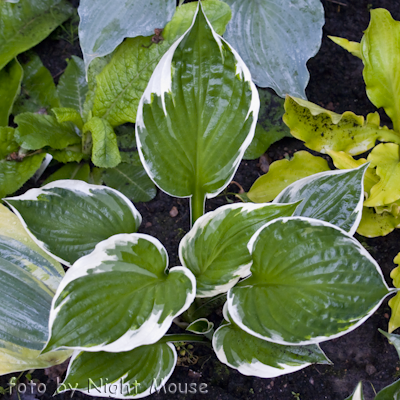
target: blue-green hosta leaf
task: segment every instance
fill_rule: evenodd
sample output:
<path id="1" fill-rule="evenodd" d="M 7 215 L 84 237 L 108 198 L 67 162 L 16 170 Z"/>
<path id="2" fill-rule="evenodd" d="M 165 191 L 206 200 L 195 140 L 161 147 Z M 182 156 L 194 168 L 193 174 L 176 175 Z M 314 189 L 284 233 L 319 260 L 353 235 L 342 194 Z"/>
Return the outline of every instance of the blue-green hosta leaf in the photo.
<path id="1" fill-rule="evenodd" d="M 20 196 L 5 199 L 19 217 L 31 236 L 40 247 L 64 264 L 70 265 L 83 256 L 91 252 L 95 247 L 97 243 L 119 233 L 129 233 L 137 231 L 141 222 L 141 216 L 134 206 L 124 195 L 113 189 L 102 186 L 88 184 L 82 181 L 72 180 L 60 180 L 49 184 L 39 189 L 32 189 Z"/>
<path id="2" fill-rule="evenodd" d="M 16 98 L 20 92 L 22 79 L 23 75 L 23 70 L 21 66 L 15 58 L 0 71 L 0 126 L 8 126 L 9 118 Z"/>
<path id="3" fill-rule="evenodd" d="M 254 81 L 259 87 L 272 87 L 282 98 L 288 93 L 305 99 L 305 88 L 309 79 L 309 73 L 306 67 L 306 62 L 318 52 L 321 43 L 324 20 L 324 12 L 320 0 L 256 0 L 244 2 L 240 0 L 224 0 L 232 8 L 232 20 L 228 25 L 225 37 L 238 52 L 249 67 Z"/>
<path id="4" fill-rule="evenodd" d="M 174 43 L 158 64 L 140 101 L 136 123 L 136 139 L 142 162 L 151 179 L 166 193 L 179 197 L 191 197 L 193 221 L 203 214 L 205 198 L 215 197 L 229 183 L 237 168 L 246 148 L 253 138 L 259 107 L 259 100 L 257 91 L 247 68 L 234 50 L 219 36 L 215 32 L 207 20 L 200 4 L 190 29 Z M 198 46 L 200 37 L 203 46 Z"/>
<path id="5" fill-rule="evenodd" d="M 293 215 L 295 215 L 318 219 L 328 222 L 341 228 L 351 235 L 354 235 L 360 222 L 363 208 L 364 195 L 363 180 L 368 164 L 364 164 L 357 168 L 348 170 L 337 170 L 318 173 L 306 178 L 301 179 L 284 189 L 275 199 L 273 203 L 292 203 L 302 200 Z"/>
<path id="6" fill-rule="evenodd" d="M 362 382 L 359 382 L 357 386 L 352 395 L 345 399 L 346 400 L 364 400 L 364 398 L 362 386 Z"/>
<path id="7" fill-rule="evenodd" d="M 170 343 L 157 343 L 151 345 L 141 346 L 127 352 L 115 353 L 99 352 L 93 353 L 76 351 L 69 365 L 66 378 L 59 388 L 58 393 L 72 388 L 89 395 L 105 397 L 111 396 L 118 399 L 133 399 L 145 397 L 156 392 L 163 387 L 173 372 L 177 361 L 177 353 L 174 345 Z"/>
<path id="8" fill-rule="evenodd" d="M 66 274 L 58 289 L 52 304 L 50 319 L 51 335 L 44 351 L 68 347 L 92 352 L 101 351 L 115 352 L 128 351 L 140 346 L 155 343 L 166 333 L 175 317 L 188 308 L 195 298 L 195 278 L 187 268 L 177 267 L 167 270 L 168 258 L 166 250 L 158 240 L 148 235 L 134 233 L 116 235 L 98 244 L 93 252 L 77 261 Z"/>
<path id="9" fill-rule="evenodd" d="M 0 46 L 1 50 L 0 61 L 0 70 L 17 55 L 25 51 L 39 43 L 49 35 L 56 27 L 67 19 L 72 14 L 73 8 L 66 0 L 22 0 L 17 4 L 12 4 L 8 2 L 0 2 L 0 19 L 2 23 L 0 26 Z"/>
<path id="10" fill-rule="evenodd" d="M 196 277 L 197 285 L 197 297 L 210 297 L 225 292 L 236 284 L 240 279 L 249 275 L 249 270 L 252 262 L 250 254 L 247 248 L 247 244 L 256 231 L 267 222 L 280 217 L 291 216 L 296 208 L 296 204 L 283 205 L 239 203 L 223 206 L 212 212 L 206 214 L 197 220 L 193 227 L 182 240 L 179 247 L 179 255 L 182 265 L 190 269 Z"/>
<path id="11" fill-rule="evenodd" d="M 79 37 L 86 68 L 94 58 L 104 56 L 112 52 L 126 37 L 147 36 L 153 34 L 155 28 L 163 28 L 172 17 L 176 5 L 175 0 L 155 0 L 150 2 L 147 0 L 138 0 L 126 2 L 126 0 L 115 0 L 111 2 L 107 0 L 98 0 L 94 2 L 90 0 L 81 0 L 78 11 L 80 17 L 79 32 Z"/>
<path id="12" fill-rule="evenodd" d="M 253 259 L 250 277 L 240 282 L 228 292 L 228 310 L 234 322 L 247 332 L 259 338 L 281 344 L 313 344 L 338 337 L 362 324 L 379 306 L 382 301 L 391 291 L 387 286 L 378 265 L 360 244 L 342 229 L 323 221 L 304 217 L 278 218 L 268 223 L 253 236 L 248 245 Z"/>

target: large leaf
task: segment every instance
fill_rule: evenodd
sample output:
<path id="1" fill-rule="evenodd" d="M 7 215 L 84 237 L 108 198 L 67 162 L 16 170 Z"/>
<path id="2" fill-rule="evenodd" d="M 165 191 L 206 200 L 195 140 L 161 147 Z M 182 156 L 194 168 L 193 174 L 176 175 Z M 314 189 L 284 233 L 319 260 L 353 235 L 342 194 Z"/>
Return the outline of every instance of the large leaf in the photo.
<path id="1" fill-rule="evenodd" d="M 67 1 L 61 0 L 20 0 L 18 4 L 14 4 L 6 2 L 0 2 L 0 19 L 2 23 L 0 26 L 0 46 L 1 50 L 0 61 L 0 70 L 18 54 L 25 51 L 39 43 L 49 35 L 56 27 L 67 19 L 72 14 L 73 8 Z"/>
<path id="2" fill-rule="evenodd" d="M 140 346 L 157 342 L 168 330 L 174 318 L 189 307 L 195 297 L 195 278 L 187 268 L 177 267 L 167 270 L 168 258 L 166 250 L 158 240 L 148 235 L 134 233 L 116 235 L 98 244 L 93 252 L 77 261 L 66 274 L 58 289 L 52 304 L 50 319 L 51 335 L 45 348 L 45 352 L 62 347 L 68 347 L 93 352 L 100 351 L 115 352 L 128 351 Z"/>
<path id="3" fill-rule="evenodd" d="M 17 59 L 13 60 L 0 71 L 0 126 L 8 126 L 9 119 L 14 103 L 14 102 L 20 91 L 23 74 L 22 68 Z"/>
<path id="4" fill-rule="evenodd" d="M 400 22 L 394 20 L 389 12 L 384 9 L 371 10 L 371 21 L 361 41 L 361 52 L 364 65 L 363 77 L 366 84 L 367 95 L 374 105 L 379 108 L 383 107 L 393 123 L 394 129 L 399 132 L 400 130 L 400 71 L 398 67 L 400 60 Z"/>
<path id="5" fill-rule="evenodd" d="M 282 98 L 287 94 L 305 98 L 305 88 L 309 79 L 309 73 L 306 67 L 306 62 L 317 53 L 321 44 L 324 15 L 323 8 L 320 0 L 258 0 L 244 2 L 240 0 L 225 0 L 232 9 L 232 20 L 228 26 L 225 37 L 239 53 L 250 69 L 254 82 L 260 87 L 272 87 Z"/>
<path id="6" fill-rule="evenodd" d="M 240 203 L 221 207 L 214 211 L 206 214 L 197 220 L 190 232 L 182 240 L 179 247 L 179 255 L 182 265 L 190 269 L 196 277 L 197 287 L 197 297 L 209 297 L 225 292 L 236 284 L 240 278 L 248 276 L 252 260 L 246 245 L 256 231 L 267 222 L 279 217 L 291 216 L 295 210 L 297 204 L 281 205 L 262 204 L 258 205 L 249 203 L 245 204 Z"/>
<path id="7" fill-rule="evenodd" d="M 164 41 L 154 45 L 150 37 L 137 37 L 125 40 L 114 53 L 110 62 L 97 77 L 97 87 L 93 107 L 93 115 L 106 119 L 113 127 L 128 122 L 135 122 L 139 101 L 157 64 L 168 49 L 190 26 L 196 11 L 197 3 L 190 3 L 184 5 L 177 10 L 172 20 L 168 23 L 163 32 Z M 226 4 L 218 0 L 205 0 L 203 6 L 207 17 L 217 32 L 222 35 L 230 18 L 230 9 Z"/>
<path id="8" fill-rule="evenodd" d="M 167 22 L 171 19 L 175 9 L 175 0 L 155 0 L 150 2 L 147 0 L 138 0 L 126 2 L 126 0 L 114 0 L 111 2 L 107 0 L 98 0 L 94 2 L 90 0 L 81 0 L 78 11 L 80 17 L 79 32 L 79 37 L 86 68 L 94 58 L 104 56 L 112 52 L 126 37 L 147 36 L 153 33 L 155 28 L 163 28 Z"/>
<path id="9" fill-rule="evenodd" d="M 32 189 L 20 196 L 5 199 L 19 217 L 36 243 L 47 252 L 66 265 L 70 265 L 83 256 L 91 252 L 95 247 L 97 243 L 119 233 L 129 233 L 137 231 L 141 221 L 141 216 L 129 200 L 116 190 L 102 186 L 92 185 L 76 180 L 61 180 L 49 184 L 39 189 Z"/>
<path id="10" fill-rule="evenodd" d="M 172 374 L 177 361 L 176 347 L 170 343 L 157 343 L 136 348 L 128 352 L 116 353 L 100 352 L 96 353 L 82 352 L 75 352 L 68 369 L 66 378 L 59 388 L 58 393 L 71 388 L 93 396 L 110 396 L 119 399 L 133 399 L 145 397 L 156 392 L 164 385 Z"/>
<path id="11" fill-rule="evenodd" d="M 268 223 L 255 234 L 248 245 L 253 259 L 250 277 L 240 282 L 228 292 L 228 310 L 234 322 L 247 332 L 259 338 L 281 344 L 308 344 L 317 343 L 340 336 L 362 324 L 379 306 L 385 296 L 391 293 L 385 282 L 377 264 L 361 245 L 343 230 L 323 221 L 302 217 L 291 217 L 277 219 Z"/>
<path id="12" fill-rule="evenodd" d="M 151 179 L 165 192 L 178 197 L 191 197 L 192 213 L 192 221 L 203 214 L 205 197 L 210 198 L 215 196 L 228 185 L 237 168 L 246 148 L 253 138 L 259 107 L 258 94 L 246 66 L 225 41 L 217 35 L 207 20 L 200 5 L 192 26 L 168 51 L 157 66 L 139 104 L 136 127 L 136 139 L 142 162 Z M 199 47 L 200 36 L 202 45 Z"/>
<path id="13" fill-rule="evenodd" d="M 352 235 L 354 235 L 362 217 L 362 213 L 364 197 L 363 178 L 368 165 L 365 164 L 355 169 L 347 170 L 338 170 L 319 173 L 300 180 L 292 184 L 282 191 L 273 202 L 276 203 L 287 203 L 301 201 L 294 214 L 295 215 L 318 219 L 328 222 L 341 228 Z"/>
<path id="14" fill-rule="evenodd" d="M 247 194 L 250 200 L 257 203 L 269 202 L 276 198 L 281 191 L 294 182 L 314 174 L 330 170 L 328 163 L 324 158 L 311 155 L 308 151 L 297 151 L 291 160 L 284 159 L 276 161 L 271 164 L 268 172 L 257 179 L 252 186 Z"/>

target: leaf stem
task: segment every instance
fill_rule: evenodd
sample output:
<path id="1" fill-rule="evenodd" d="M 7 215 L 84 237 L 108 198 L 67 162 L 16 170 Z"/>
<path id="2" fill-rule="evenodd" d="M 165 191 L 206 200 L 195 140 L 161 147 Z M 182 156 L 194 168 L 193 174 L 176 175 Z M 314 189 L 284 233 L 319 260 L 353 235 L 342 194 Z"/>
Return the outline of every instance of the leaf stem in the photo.
<path id="1" fill-rule="evenodd" d="M 196 188 L 191 198 L 190 197 L 191 218 L 191 227 L 195 223 L 197 219 L 201 217 L 204 213 L 205 196 L 203 192 L 200 188 Z"/>

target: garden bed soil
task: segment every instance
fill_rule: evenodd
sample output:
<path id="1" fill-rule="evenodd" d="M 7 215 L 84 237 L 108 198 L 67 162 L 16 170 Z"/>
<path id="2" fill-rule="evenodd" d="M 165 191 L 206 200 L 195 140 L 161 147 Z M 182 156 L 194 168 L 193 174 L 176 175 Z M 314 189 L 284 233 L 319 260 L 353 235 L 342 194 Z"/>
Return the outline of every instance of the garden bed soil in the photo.
<path id="1" fill-rule="evenodd" d="M 314 365 L 295 373 L 272 379 L 264 379 L 245 376 L 219 362 L 210 347 L 195 343 L 191 358 L 185 357 L 181 359 L 167 385 L 170 392 L 151 395 L 151 399 L 202 399 L 225 400 L 243 399 L 292 400 L 342 400 L 350 395 L 359 381 L 363 381 L 365 400 L 374 399 L 374 394 L 398 378 L 400 364 L 396 351 L 378 331 L 378 327 L 387 331 L 390 310 L 386 300 L 369 320 L 356 330 L 340 338 L 323 343 L 321 347 L 333 362 L 332 366 Z M 381 7 L 389 10 L 395 19 L 400 20 L 400 1 L 386 0 L 322 0 L 326 18 L 322 46 L 318 54 L 308 62 L 311 78 L 306 92 L 309 100 L 338 113 L 349 110 L 364 116 L 375 109 L 366 96 L 362 75 L 362 62 L 329 40 L 326 35 L 340 36 L 358 42 L 369 23 L 369 9 Z M 189 229 L 189 215 L 188 200 L 172 198 L 159 191 L 152 202 L 135 204 L 144 218 L 140 231 L 156 237 L 165 245 L 170 256 L 170 266 L 179 265 L 177 254 L 179 242 Z M 35 48 L 47 68 L 56 79 L 66 67 L 65 59 L 73 54 L 81 56 L 77 41 L 71 44 L 57 36 L 64 34 L 59 30 Z M 400 250 L 400 231 L 396 231 L 385 237 L 373 239 L 357 237 L 378 262 L 382 269 L 387 283 L 391 284 L 389 273 L 395 266 L 392 260 Z M 242 162 L 234 178 L 246 191 L 262 173 L 259 160 Z M 292 155 L 297 150 L 306 148 L 296 139 L 286 138 L 271 146 L 267 153 L 268 162 Z M 56 388 L 56 378 L 63 375 L 65 368 L 55 367 L 50 370 L 37 370 L 31 376 L 48 386 L 45 394 L 36 396 L 44 400 L 50 399 Z M 223 195 L 206 203 L 208 211 L 236 198 Z M 185 384 L 197 384 L 197 394 L 177 393 L 185 390 Z M 219 308 L 210 318 L 216 322 L 221 321 L 221 311 Z M 71 391 L 53 397 L 57 400 L 70 399 Z M 390 121 L 381 111 L 382 122 L 390 127 Z M 1 377 L 0 383 L 4 388 L 10 376 Z M 35 395 L 20 394 L 20 399 L 34 399 Z M 76 391 L 73 398 L 91 398 Z M 229 185 L 228 192 L 238 191 L 236 185 Z M 200 384 L 207 384 L 201 388 L 208 393 L 200 393 Z M 71 1 L 76 7 L 78 1 Z M 18 398 L 14 392 L 13 399 Z M 5 400 L 11 396 L 4 395 Z"/>

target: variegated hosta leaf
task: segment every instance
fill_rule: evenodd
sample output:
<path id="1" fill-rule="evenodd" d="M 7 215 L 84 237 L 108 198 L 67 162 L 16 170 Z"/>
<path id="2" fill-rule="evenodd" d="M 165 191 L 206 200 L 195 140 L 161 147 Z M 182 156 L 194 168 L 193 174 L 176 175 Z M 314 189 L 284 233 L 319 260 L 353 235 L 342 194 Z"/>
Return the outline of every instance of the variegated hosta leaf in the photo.
<path id="1" fill-rule="evenodd" d="M 385 127 L 380 127 L 380 118 L 378 113 L 368 114 L 366 121 L 363 116 L 357 116 L 352 112 L 348 111 L 342 114 L 337 114 L 307 101 L 300 99 L 287 96 L 285 103 L 285 108 L 286 112 L 283 117 L 283 121 L 287 124 L 293 136 L 305 142 L 305 145 L 312 150 L 326 153 L 330 150 L 339 151 L 344 151 L 351 155 L 358 155 L 374 147 L 376 140 L 387 141 L 393 141 L 400 144 L 400 136 L 395 132 Z"/>
<path id="2" fill-rule="evenodd" d="M 400 62 L 400 22 L 393 19 L 389 11 L 382 9 L 371 10 L 371 21 L 361 41 L 361 53 L 364 66 L 363 75 L 366 86 L 367 94 L 372 103 L 378 108 L 383 107 L 385 111 L 392 121 L 394 129 L 400 133 L 400 70 L 398 66 Z"/>
<path id="3" fill-rule="evenodd" d="M 259 338 L 281 344 L 308 344 L 317 343 L 340 336 L 362 324 L 378 307 L 384 298 L 391 292 L 384 281 L 378 265 L 360 244 L 343 230 L 324 221 L 302 217 L 278 218 L 268 223 L 253 236 L 248 245 L 253 261 L 250 277 L 240 282 L 228 292 L 228 310 L 234 322 L 247 332 Z"/>
<path id="4" fill-rule="evenodd" d="M 102 186 L 92 185 L 76 180 L 60 180 L 49 184 L 39 189 L 32 189 L 20 196 L 5 199 L 19 217 L 31 236 L 40 247 L 64 264 L 70 265 L 83 256 L 91 252 L 95 247 L 97 243 L 119 233 L 129 233 L 137 231 L 141 222 L 141 216 L 134 206 L 124 195 L 113 189 Z"/>
<path id="5" fill-rule="evenodd" d="M 193 333 L 206 335 L 211 333 L 212 336 L 214 325 L 215 324 L 209 321 L 205 318 L 200 318 L 187 326 L 186 330 Z"/>
<path id="6" fill-rule="evenodd" d="M 331 36 L 328 36 L 332 41 L 340 46 L 355 56 L 361 59 L 362 58 L 361 51 L 361 43 L 357 42 L 350 41 L 344 38 Z"/>
<path id="7" fill-rule="evenodd" d="M 321 44 L 324 15 L 322 4 L 319 0 L 257 0 L 253 1 L 225 0 L 232 9 L 232 20 L 228 25 L 225 37 L 239 53 L 248 66 L 252 74 L 254 82 L 260 87 L 271 87 L 282 97 L 289 94 L 305 98 L 305 88 L 309 79 L 309 74 L 305 63 L 317 53 Z"/>
<path id="8" fill-rule="evenodd" d="M 134 233 L 116 235 L 98 244 L 93 252 L 77 261 L 67 273 L 60 285 L 53 301 L 50 316 L 50 325 L 51 335 L 44 351 L 68 347 L 92 352 L 101 351 L 115 352 L 128 351 L 140 346 L 157 342 L 168 330 L 174 318 L 189 307 L 194 300 L 196 283 L 193 275 L 187 268 L 177 267 L 167 270 L 168 258 L 166 250 L 158 240 L 148 235 Z"/>
<path id="9" fill-rule="evenodd" d="M 374 400 L 399 400 L 400 398 L 400 379 L 399 379 L 392 384 L 379 391 Z"/>
<path id="10" fill-rule="evenodd" d="M 58 393 L 62 392 L 71 388 L 93 396 L 110 397 L 120 399 L 133 399 L 145 397 L 156 392 L 166 383 L 172 374 L 177 361 L 177 355 L 174 344 L 168 343 L 157 343 L 152 345 L 140 346 L 130 351 L 117 353 L 99 352 L 93 353 L 76 351 L 69 366 L 66 378 L 59 388 Z"/>
<path id="11" fill-rule="evenodd" d="M 359 382 L 355 390 L 352 395 L 345 399 L 346 400 L 364 400 L 364 398 L 362 386 L 362 382 Z"/>
<path id="12" fill-rule="evenodd" d="M 398 293 L 390 299 L 388 303 L 391 309 L 391 316 L 389 321 L 388 328 L 389 333 L 391 333 L 395 330 L 400 327 L 400 293 Z M 400 288 L 400 252 L 396 256 L 393 261 L 398 266 L 391 271 L 390 276 L 393 280 L 393 284 L 396 288 Z M 395 348 L 400 350 L 400 346 L 398 347 Z M 381 332 L 384 334 L 386 333 Z"/>
<path id="13" fill-rule="evenodd" d="M 257 179 L 252 186 L 247 194 L 248 198 L 252 201 L 258 203 L 268 202 L 271 201 L 277 197 L 281 191 L 294 182 L 298 181 L 298 180 L 323 171 L 330 171 L 329 165 L 324 158 L 311 155 L 308 151 L 297 151 L 291 160 L 284 159 L 276 161 L 271 164 L 268 172 Z"/>
<path id="14" fill-rule="evenodd" d="M 225 292 L 236 284 L 240 278 L 248 276 L 251 263 L 251 257 L 246 245 L 253 234 L 267 222 L 279 217 L 291 216 L 296 208 L 296 204 L 282 205 L 238 203 L 223 206 L 212 212 L 206 214 L 197 220 L 193 227 L 182 240 L 179 247 L 179 255 L 182 265 L 190 269 L 196 277 L 197 285 L 196 297 L 210 297 Z"/>
<path id="15" fill-rule="evenodd" d="M 273 202 L 276 203 L 291 203 L 301 201 L 294 214 L 295 215 L 318 219 L 328 222 L 341 228 L 351 235 L 354 235 L 362 217 L 362 213 L 364 197 L 363 181 L 365 172 L 368 167 L 366 164 L 355 169 L 345 170 L 337 170 L 319 173 L 300 180 L 292 184 L 282 191 Z"/>
<path id="16" fill-rule="evenodd" d="M 362 216 L 360 223 L 357 229 L 357 233 L 363 236 L 371 238 L 381 236 L 385 236 L 394 230 L 395 228 L 400 227 L 400 216 L 397 217 L 387 212 L 384 212 L 380 214 L 376 213 L 373 208 L 367 207 L 363 207 Z"/>
<path id="17" fill-rule="evenodd" d="M 147 172 L 153 181 L 166 193 L 179 197 L 191 197 L 193 221 L 203 214 L 205 197 L 214 197 L 229 183 L 237 168 L 246 148 L 250 143 L 254 133 L 259 107 L 258 94 L 247 68 L 237 54 L 221 37 L 217 35 L 204 15 L 200 2 L 191 28 L 174 43 L 158 64 L 139 104 L 136 122 L 136 140 L 142 161 Z M 200 36 L 202 45 L 198 46 Z"/>

